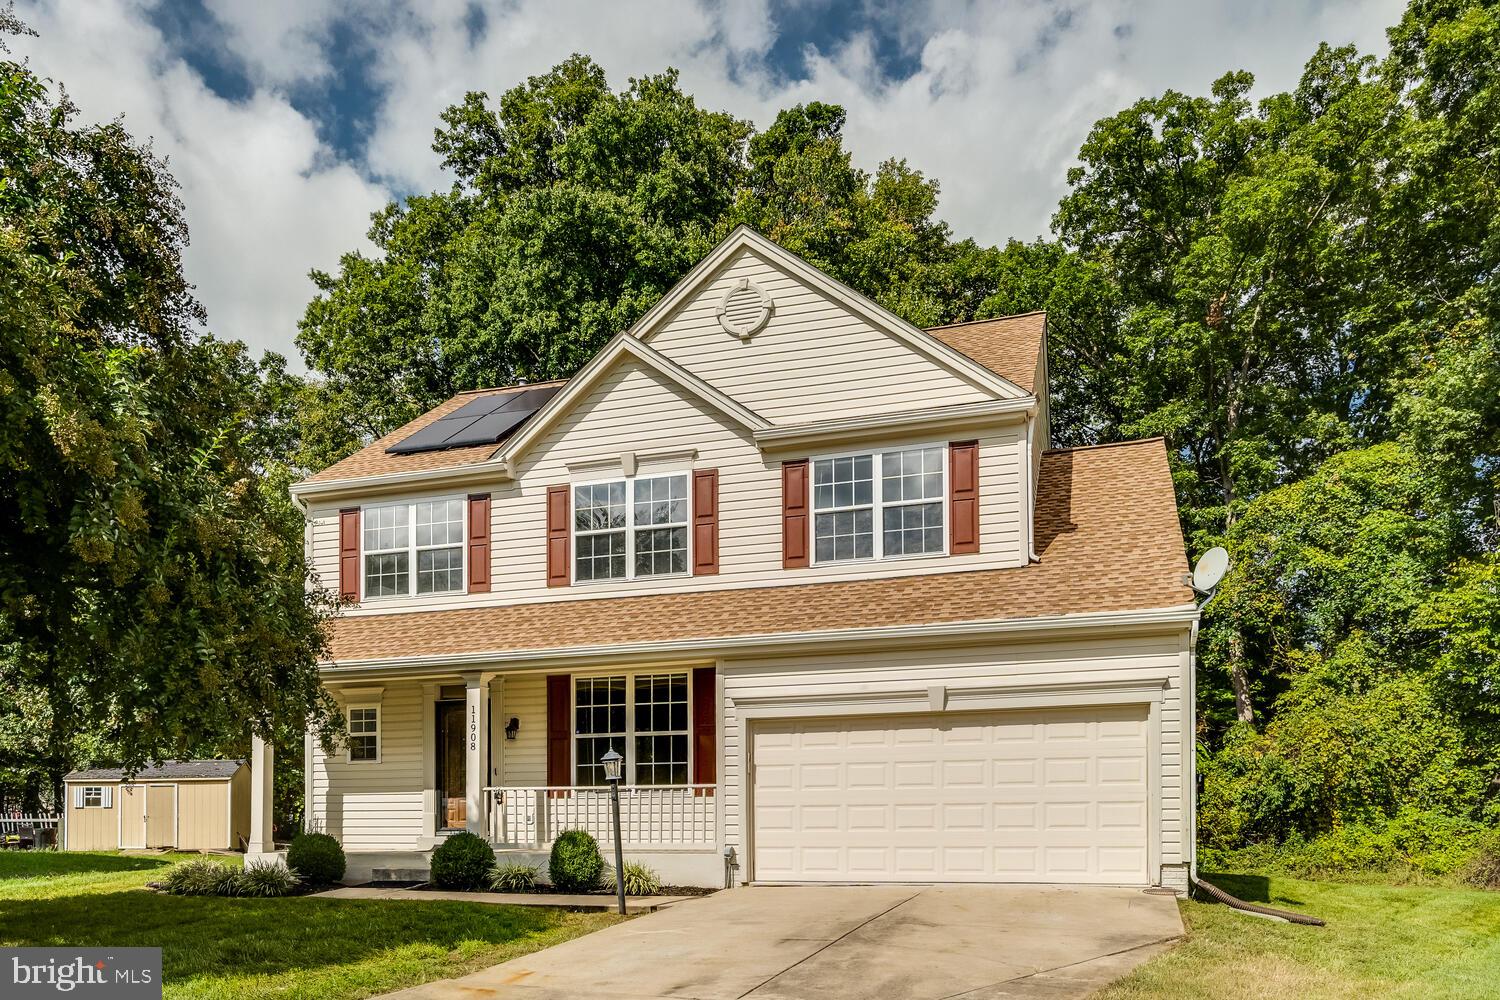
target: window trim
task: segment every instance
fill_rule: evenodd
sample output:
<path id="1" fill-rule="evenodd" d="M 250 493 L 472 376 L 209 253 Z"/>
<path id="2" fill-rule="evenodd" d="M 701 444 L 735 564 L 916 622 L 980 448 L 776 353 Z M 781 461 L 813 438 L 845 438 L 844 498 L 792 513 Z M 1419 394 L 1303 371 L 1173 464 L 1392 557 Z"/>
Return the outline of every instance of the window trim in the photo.
<path id="1" fill-rule="evenodd" d="M 352 742 L 346 741 L 345 752 L 345 763 L 352 765 L 380 764 L 383 756 L 383 713 L 381 703 L 377 701 L 350 702 L 345 709 L 346 730 L 352 723 L 352 714 L 357 710 L 370 710 L 374 712 L 375 727 L 373 734 L 375 742 L 375 754 L 373 758 L 355 759 L 352 754 Z M 357 735 L 350 731 L 347 736 Z M 366 733 L 360 735 L 372 735 Z"/>
<path id="2" fill-rule="evenodd" d="M 104 789 L 102 785 L 86 785 L 82 787 L 82 804 L 80 808 L 104 808 Z M 98 800 L 91 802 L 90 800 L 91 795 L 95 796 Z"/>
<path id="3" fill-rule="evenodd" d="M 578 780 L 578 742 L 581 737 L 590 737 L 597 734 L 579 734 L 577 724 L 577 694 L 579 681 L 621 676 L 625 678 L 626 699 L 625 704 L 626 728 L 621 736 L 625 744 L 621 788 L 692 787 L 696 754 L 694 735 L 694 669 L 691 665 L 678 668 L 646 667 L 636 670 L 613 670 L 597 673 L 571 674 L 569 680 L 569 709 L 570 713 L 569 766 L 570 788 L 608 788 L 607 783 L 599 785 L 579 785 Z M 683 785 L 642 785 L 634 781 L 636 770 L 635 739 L 639 734 L 635 726 L 635 681 L 640 676 L 668 676 L 682 673 L 686 678 L 686 730 L 651 731 L 650 735 L 685 735 L 687 750 L 685 763 L 687 780 Z"/>
<path id="4" fill-rule="evenodd" d="M 406 500 L 364 504 L 360 509 L 360 539 L 359 589 L 361 601 L 387 601 L 440 598 L 463 595 L 468 592 L 468 546 L 469 516 L 467 494 L 446 494 Z M 419 547 L 416 542 L 416 509 L 420 504 L 458 502 L 460 506 L 460 542 L 453 544 Z M 423 594 L 417 592 L 418 565 L 417 552 L 457 547 L 460 551 L 460 585 L 457 589 Z M 405 549 L 369 549 L 363 544 L 370 510 L 404 507 L 408 510 L 407 531 L 409 540 Z M 407 590 L 405 594 L 371 596 L 367 591 L 367 558 L 372 555 L 398 554 L 404 551 L 408 555 Z"/>
<path id="5" fill-rule="evenodd" d="M 673 468 L 611 477 L 570 480 L 568 486 L 569 511 L 569 578 L 571 586 L 605 586 L 642 581 L 657 581 L 691 577 L 693 573 L 693 468 Z M 577 572 L 578 562 L 576 489 L 611 484 L 624 482 L 626 523 L 624 528 L 582 532 L 586 537 L 610 534 L 623 530 L 626 536 L 625 559 L 626 576 L 618 578 L 579 580 Z M 685 482 L 685 519 L 681 524 L 636 526 L 634 519 L 634 489 L 637 481 L 681 476 Z M 636 530 L 683 527 L 686 540 L 685 569 L 680 572 L 661 574 L 637 575 L 634 565 Z"/>
<path id="6" fill-rule="evenodd" d="M 808 457 L 808 531 L 809 565 L 837 566 L 939 558 L 949 555 L 951 520 L 951 457 L 948 443 L 927 441 L 876 448 L 852 450 L 813 455 Z M 938 503 L 943 507 L 942 545 L 939 551 L 885 555 L 883 514 L 887 504 L 883 498 L 884 465 L 887 453 L 937 449 L 941 453 L 942 485 L 939 498 L 913 501 L 891 501 L 889 507 L 901 507 Z M 863 558 L 819 560 L 817 554 L 817 518 L 820 513 L 829 513 L 841 510 L 863 509 L 863 505 L 818 509 L 816 497 L 816 469 L 819 461 L 872 456 L 872 556 Z"/>

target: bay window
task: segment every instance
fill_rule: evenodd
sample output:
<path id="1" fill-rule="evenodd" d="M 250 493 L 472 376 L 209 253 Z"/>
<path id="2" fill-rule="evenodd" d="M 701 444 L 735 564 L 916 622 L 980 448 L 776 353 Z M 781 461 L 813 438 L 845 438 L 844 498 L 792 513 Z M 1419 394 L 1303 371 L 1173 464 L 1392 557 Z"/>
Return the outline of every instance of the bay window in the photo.
<path id="1" fill-rule="evenodd" d="M 645 477 L 574 486 L 573 492 L 574 578 L 579 582 L 643 578 L 685 574 L 688 570 L 688 517 L 687 474 Z"/>
<path id="2" fill-rule="evenodd" d="M 624 771 L 627 783 L 642 785 L 685 785 L 689 783 L 689 682 L 687 672 L 575 678 L 574 781 L 581 786 L 606 784 L 601 759 L 611 748 L 625 758 Z"/>
<path id="3" fill-rule="evenodd" d="M 865 454 L 821 458 L 813 460 L 814 561 L 819 563 L 936 554 L 945 552 L 945 447 L 936 445 Z"/>
<path id="4" fill-rule="evenodd" d="M 365 599 L 464 592 L 464 500 L 454 498 L 366 507 L 363 512 L 364 593 Z"/>

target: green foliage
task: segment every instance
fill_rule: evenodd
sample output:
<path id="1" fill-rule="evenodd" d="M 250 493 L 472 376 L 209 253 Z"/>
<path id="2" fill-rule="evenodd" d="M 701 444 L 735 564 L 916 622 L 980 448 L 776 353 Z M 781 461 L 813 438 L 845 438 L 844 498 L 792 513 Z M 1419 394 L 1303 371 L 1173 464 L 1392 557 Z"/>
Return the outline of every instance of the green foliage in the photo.
<path id="1" fill-rule="evenodd" d="M 302 881 L 296 873 L 278 861 L 249 861 L 241 871 L 235 872 L 228 886 L 230 890 L 221 894 L 245 897 L 266 898 L 286 896 L 295 891 Z"/>
<path id="2" fill-rule="evenodd" d="M 433 885 L 440 889 L 466 891 L 480 890 L 487 887 L 491 870 L 495 867 L 495 852 L 485 840 L 470 832 L 461 832 L 448 837 L 433 851 L 430 861 L 430 877 Z"/>
<path id="3" fill-rule="evenodd" d="M 1461 872 L 1463 880 L 1470 885 L 1485 889 L 1500 890 L 1500 830 L 1491 830 L 1478 840 L 1473 852 Z"/>
<path id="4" fill-rule="evenodd" d="M 287 856 L 287 866 L 307 881 L 315 884 L 336 883 L 342 879 L 346 869 L 346 859 L 342 847 L 334 837 L 326 834 L 303 832 L 294 837 L 290 845 Z"/>
<path id="5" fill-rule="evenodd" d="M 656 871 L 643 863 L 627 861 L 623 864 L 625 893 L 629 896 L 647 896 L 659 894 L 661 887 L 660 877 Z M 600 887 L 614 892 L 616 886 L 615 869 L 611 866 L 605 865 L 601 871 L 599 883 Z"/>
<path id="6" fill-rule="evenodd" d="M 200 896 L 233 895 L 237 870 L 213 860 L 205 859 L 196 859 L 173 865 L 160 881 L 167 892 L 177 895 L 196 895 Z"/>
<path id="7" fill-rule="evenodd" d="M 551 883 L 559 890 L 575 892 L 588 891 L 598 886 L 604 865 L 596 840 L 585 830 L 566 830 L 555 839 L 550 854 L 548 870 Z"/>
<path id="8" fill-rule="evenodd" d="M 490 874 L 489 887 L 498 892 L 525 893 L 534 891 L 540 872 L 539 866 L 516 863 L 507 863 L 494 867 Z"/>
<path id="9" fill-rule="evenodd" d="M 1310 838 L 1295 833 L 1281 843 L 1261 842 L 1244 848 L 1223 850 L 1207 847 L 1200 849 L 1199 865 L 1203 870 L 1271 873 L 1316 879 L 1357 877 L 1377 874 L 1386 879 L 1410 880 L 1442 878 L 1470 871 L 1483 855 L 1483 844 L 1493 844 L 1493 833 L 1487 833 L 1480 823 L 1407 807 L 1390 820 L 1340 825 Z"/>
<path id="10" fill-rule="evenodd" d="M 326 594 L 306 589 L 301 519 L 277 470 L 290 412 L 280 404 L 286 376 L 280 357 L 252 360 L 243 344 L 220 342 L 199 333 L 206 318 L 181 270 L 187 230 L 172 178 L 150 148 L 136 143 L 119 122 L 78 126 L 69 100 L 22 64 L 0 58 L 0 504 L 9 514 L 0 524 L 0 725 L 0 767 L 15 761 L 54 787 L 84 752 L 75 733 L 100 733 L 99 755 L 131 769 L 151 760 L 248 749 L 249 728 L 269 737 L 313 723 L 326 734 L 336 725 L 333 704 L 319 684 L 316 664 L 325 649 Z"/>

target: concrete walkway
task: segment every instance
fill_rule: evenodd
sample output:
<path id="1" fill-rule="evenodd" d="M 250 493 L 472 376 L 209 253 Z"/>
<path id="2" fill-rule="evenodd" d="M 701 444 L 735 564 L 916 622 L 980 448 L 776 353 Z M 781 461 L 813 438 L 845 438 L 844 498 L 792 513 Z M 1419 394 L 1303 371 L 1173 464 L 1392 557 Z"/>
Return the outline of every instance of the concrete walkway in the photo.
<path id="1" fill-rule="evenodd" d="M 404 888 L 361 887 L 336 888 L 312 895 L 321 898 L 344 899 L 367 899 L 428 901 L 445 900 L 503 905 L 554 907 L 586 911 L 616 911 L 617 897 L 592 894 L 470 892 L 417 890 Z M 695 897 L 685 896 L 632 897 L 625 898 L 627 914 L 647 913 Z"/>
<path id="2" fill-rule="evenodd" d="M 900 998 L 914 1000 L 1084 997 L 1171 945 L 1184 933 L 1175 898 L 1128 889 L 1033 886 L 804 886 L 743 888 L 692 901 L 458 979 L 433 983 L 390 995 L 401 1000 L 556 1000 L 579 997 L 643 1000 L 667 998 L 782 1000 Z"/>

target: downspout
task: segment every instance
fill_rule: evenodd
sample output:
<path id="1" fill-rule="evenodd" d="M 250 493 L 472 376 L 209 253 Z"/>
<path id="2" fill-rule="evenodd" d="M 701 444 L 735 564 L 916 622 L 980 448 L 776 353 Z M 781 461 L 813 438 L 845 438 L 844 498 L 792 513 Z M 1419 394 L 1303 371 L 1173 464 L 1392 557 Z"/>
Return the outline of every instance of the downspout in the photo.
<path id="1" fill-rule="evenodd" d="M 1035 550 L 1035 500 L 1036 484 L 1034 480 L 1036 466 L 1033 461 L 1033 438 L 1038 418 L 1038 411 L 1034 409 L 1026 422 L 1026 429 L 1022 444 L 1023 453 L 1022 457 L 1023 463 L 1021 482 L 1024 493 L 1022 501 L 1025 533 L 1024 550 L 1026 561 L 1032 563 L 1039 562 L 1039 558 Z"/>

